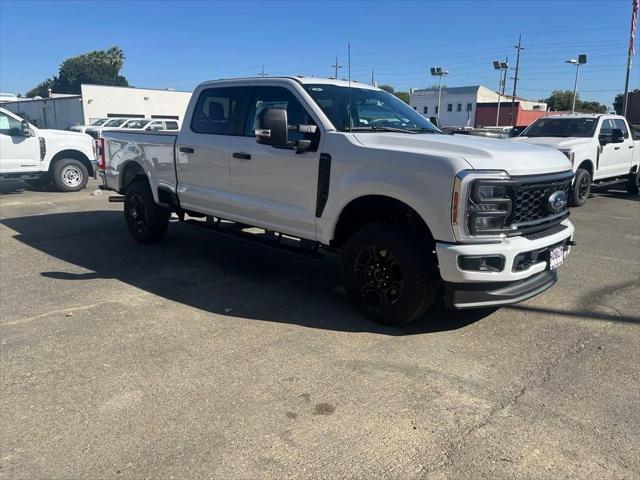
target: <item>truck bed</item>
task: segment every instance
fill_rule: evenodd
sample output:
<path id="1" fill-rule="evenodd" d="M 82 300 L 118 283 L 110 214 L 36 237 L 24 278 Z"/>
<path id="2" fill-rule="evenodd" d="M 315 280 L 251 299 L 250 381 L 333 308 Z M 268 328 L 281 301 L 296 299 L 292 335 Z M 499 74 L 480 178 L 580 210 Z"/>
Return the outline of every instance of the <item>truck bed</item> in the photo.
<path id="1" fill-rule="evenodd" d="M 105 160 L 104 175 L 107 186 L 111 189 L 120 192 L 122 191 L 124 173 L 130 161 L 135 160 L 142 166 L 146 172 L 155 172 L 150 177 L 150 182 L 155 198 L 159 187 L 167 187 L 170 191 L 175 192 L 177 180 L 174 162 L 175 146 L 178 134 L 165 132 L 128 132 L 120 130 L 105 130 L 102 136 L 104 143 L 104 156 Z"/>

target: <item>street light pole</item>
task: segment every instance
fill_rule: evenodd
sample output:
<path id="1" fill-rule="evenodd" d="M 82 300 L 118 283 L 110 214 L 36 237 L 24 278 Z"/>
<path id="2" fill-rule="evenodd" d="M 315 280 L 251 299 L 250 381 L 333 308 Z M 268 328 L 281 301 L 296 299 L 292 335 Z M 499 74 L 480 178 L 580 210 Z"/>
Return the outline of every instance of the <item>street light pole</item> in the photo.
<path id="1" fill-rule="evenodd" d="M 499 126 L 500 110 L 501 98 L 504 94 L 504 90 L 506 82 L 506 78 L 508 66 L 508 56 L 505 60 L 505 62 L 495 61 L 493 63 L 495 69 L 500 70 L 500 78 L 498 92 L 497 112 L 496 119 L 496 126 Z"/>
<path id="2" fill-rule="evenodd" d="M 571 114 L 575 113 L 575 108 L 577 96 L 577 90 L 579 74 L 579 67 L 582 65 L 587 63 L 587 56 L 583 54 L 579 55 L 577 60 L 572 58 L 566 61 L 565 63 L 572 64 L 576 66 L 576 73 L 574 83 L 574 87 L 572 107 Z"/>
<path id="3" fill-rule="evenodd" d="M 438 101 L 436 115 L 437 122 L 439 127 L 440 126 L 439 117 L 440 115 L 441 99 L 442 77 L 449 74 L 449 71 L 445 70 L 441 67 L 430 67 L 431 75 L 439 77 L 438 90 Z"/>

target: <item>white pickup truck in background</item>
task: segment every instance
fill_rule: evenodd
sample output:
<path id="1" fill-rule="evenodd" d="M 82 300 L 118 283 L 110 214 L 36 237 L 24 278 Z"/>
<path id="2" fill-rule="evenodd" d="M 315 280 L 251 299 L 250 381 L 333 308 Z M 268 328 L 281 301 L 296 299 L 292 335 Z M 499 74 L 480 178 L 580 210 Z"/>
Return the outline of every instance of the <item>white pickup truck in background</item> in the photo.
<path id="1" fill-rule="evenodd" d="M 0 180 L 24 180 L 33 186 L 40 187 L 53 182 L 60 191 L 77 191 L 85 188 L 89 177 L 97 177 L 97 164 L 94 140 L 86 134 L 59 130 L 39 129 L 13 113 L 0 108 Z"/>
<path id="2" fill-rule="evenodd" d="M 363 315 L 380 323 L 404 323 L 420 317 L 443 295 L 448 307 L 470 308 L 510 304 L 532 297 L 552 286 L 572 242 L 574 227 L 569 221 L 568 196 L 574 172 L 565 155 L 551 149 L 479 137 L 444 135 L 426 119 L 393 95 L 368 85 L 328 79 L 283 77 L 242 79 L 205 82 L 195 89 L 179 134 L 104 130 L 99 141 L 102 187 L 125 195 L 109 199 L 124 202 L 124 216 L 131 235 L 141 243 L 157 242 L 165 235 L 172 212 L 182 221 L 229 236 L 248 238 L 285 249 L 293 236 L 300 250 L 324 249 L 342 253 L 346 294 Z"/>
<path id="3" fill-rule="evenodd" d="M 588 198 L 592 185 L 602 187 L 617 184 L 626 184 L 627 192 L 638 195 L 640 183 L 640 139 L 634 139 L 634 133 L 623 116 L 604 114 L 573 114 L 542 117 L 534 122 L 513 141 L 545 146 L 559 150 L 571 160 L 575 174 L 575 179 L 571 194 L 571 206 L 582 206 Z"/>

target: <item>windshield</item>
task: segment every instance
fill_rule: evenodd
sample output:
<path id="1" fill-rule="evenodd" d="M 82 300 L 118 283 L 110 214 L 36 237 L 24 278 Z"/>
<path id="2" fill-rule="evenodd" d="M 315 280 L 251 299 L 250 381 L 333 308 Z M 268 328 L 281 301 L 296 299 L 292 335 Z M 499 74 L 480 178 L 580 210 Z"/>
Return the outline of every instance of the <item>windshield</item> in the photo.
<path id="1" fill-rule="evenodd" d="M 130 121 L 124 126 L 127 128 L 136 129 L 140 129 L 146 126 L 150 121 L 151 120 L 136 120 L 134 121 Z"/>
<path id="2" fill-rule="evenodd" d="M 354 87 L 350 88 L 336 85 L 318 84 L 304 85 L 305 89 L 327 116 L 338 131 L 348 131 L 352 128 L 359 131 L 394 129 L 408 130 L 412 132 L 441 133 L 438 129 L 425 118 L 401 100 L 385 91 L 360 88 Z M 351 98 L 351 115 L 352 123 L 350 128 L 349 119 L 349 98 Z"/>
<path id="3" fill-rule="evenodd" d="M 91 126 L 100 126 L 104 124 L 108 119 L 98 119 L 91 123 Z"/>
<path id="4" fill-rule="evenodd" d="M 524 137 L 593 137 L 597 123 L 597 118 L 561 118 L 545 117 L 537 120 L 520 135 Z"/>
<path id="5" fill-rule="evenodd" d="M 108 121 L 102 126 L 109 127 L 118 127 L 123 124 L 126 120 L 127 119 L 113 119 Z"/>

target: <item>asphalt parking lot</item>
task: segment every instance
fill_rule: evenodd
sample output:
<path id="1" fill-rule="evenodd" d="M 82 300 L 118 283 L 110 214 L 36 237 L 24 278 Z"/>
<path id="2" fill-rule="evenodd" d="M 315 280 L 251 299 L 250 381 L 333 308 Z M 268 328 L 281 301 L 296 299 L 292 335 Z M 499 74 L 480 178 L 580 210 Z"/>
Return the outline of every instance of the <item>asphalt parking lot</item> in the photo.
<path id="1" fill-rule="evenodd" d="M 640 307 L 640 199 L 619 191 L 594 194 L 584 208 L 572 210 L 578 244 L 565 262 L 559 283 L 551 290 L 520 305 L 497 310 L 464 312 L 438 311 L 406 329 L 377 327 L 355 314 L 341 290 L 337 259 L 310 260 L 219 237 L 174 224 L 163 244 L 140 247 L 128 236 L 119 204 L 107 204 L 107 195 L 91 195 L 97 184 L 93 181 L 86 190 L 74 194 L 26 191 L 20 182 L 0 186 L 0 373 L 0 477 L 10 479 L 158 478 L 267 479 L 300 478 L 486 479 L 640 478 Z"/>

